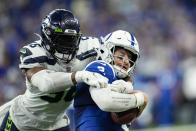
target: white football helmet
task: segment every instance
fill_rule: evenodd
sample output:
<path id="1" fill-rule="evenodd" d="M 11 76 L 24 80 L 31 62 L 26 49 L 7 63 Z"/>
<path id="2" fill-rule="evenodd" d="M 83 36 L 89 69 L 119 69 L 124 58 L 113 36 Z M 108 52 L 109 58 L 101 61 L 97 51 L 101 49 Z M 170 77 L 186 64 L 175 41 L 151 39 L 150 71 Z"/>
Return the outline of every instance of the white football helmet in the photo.
<path id="1" fill-rule="evenodd" d="M 120 78 L 124 78 L 128 76 L 130 77 L 135 69 L 136 63 L 140 55 L 139 54 L 139 45 L 135 37 L 130 33 L 126 31 L 120 30 L 118 30 L 111 33 L 110 33 L 103 38 L 102 37 L 103 44 L 100 48 L 98 52 L 97 60 L 103 60 L 109 63 L 113 66 L 116 73 L 119 79 Z M 114 53 L 115 47 L 119 47 L 123 48 L 127 50 L 131 53 L 133 57 L 132 56 L 131 63 L 132 63 L 130 68 L 126 71 L 119 67 L 114 64 Z"/>

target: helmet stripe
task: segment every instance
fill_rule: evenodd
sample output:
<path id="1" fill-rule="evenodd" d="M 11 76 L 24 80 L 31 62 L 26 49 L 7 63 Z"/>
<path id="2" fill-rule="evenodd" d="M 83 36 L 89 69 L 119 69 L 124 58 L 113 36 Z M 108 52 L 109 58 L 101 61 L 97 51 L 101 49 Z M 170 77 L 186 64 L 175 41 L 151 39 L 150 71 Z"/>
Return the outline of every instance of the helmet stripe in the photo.
<path id="1" fill-rule="evenodd" d="M 106 38 L 105 42 L 106 41 L 111 37 L 112 33 L 110 33 L 110 35 Z"/>
<path id="2" fill-rule="evenodd" d="M 133 35 L 129 32 L 131 36 L 131 41 L 132 39 L 131 44 L 133 47 L 135 43 L 135 39 Z"/>

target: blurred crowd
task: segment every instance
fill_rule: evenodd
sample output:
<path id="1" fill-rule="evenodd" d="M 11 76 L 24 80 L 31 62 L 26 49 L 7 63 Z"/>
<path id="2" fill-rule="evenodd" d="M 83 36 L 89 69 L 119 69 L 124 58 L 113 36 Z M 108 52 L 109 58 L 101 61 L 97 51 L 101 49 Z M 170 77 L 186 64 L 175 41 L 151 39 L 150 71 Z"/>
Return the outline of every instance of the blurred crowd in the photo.
<path id="1" fill-rule="evenodd" d="M 150 98 L 149 103 L 146 109 L 139 119 L 132 124 L 132 128 L 143 128 L 153 126 L 162 126 L 167 125 L 196 123 L 196 43 L 196 0 L 106 0 L 21 0 L 0 0 L 0 105 L 1 105 L 25 91 L 25 84 L 24 77 L 18 67 L 19 61 L 19 49 L 23 46 L 39 38 L 33 33 L 40 33 L 40 24 L 43 17 L 55 8 L 63 8 L 71 10 L 75 14 L 79 20 L 81 27 L 84 36 L 93 36 L 98 37 L 103 36 L 110 32 L 121 29 L 131 32 L 135 35 L 140 45 L 140 58 L 134 75 L 135 83 L 134 88 L 146 92 Z"/>

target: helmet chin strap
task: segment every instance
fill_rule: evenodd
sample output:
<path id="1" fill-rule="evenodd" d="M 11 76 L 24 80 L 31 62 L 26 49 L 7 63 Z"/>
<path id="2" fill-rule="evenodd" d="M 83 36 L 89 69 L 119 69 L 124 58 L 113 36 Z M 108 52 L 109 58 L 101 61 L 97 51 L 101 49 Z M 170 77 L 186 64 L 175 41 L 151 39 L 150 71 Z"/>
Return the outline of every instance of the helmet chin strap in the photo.
<path id="1" fill-rule="evenodd" d="M 72 58 L 72 54 L 67 55 L 69 54 L 64 54 L 56 52 L 54 54 L 56 58 L 60 61 L 64 63 L 69 63 L 70 62 Z"/>
<path id="2" fill-rule="evenodd" d="M 118 66 L 114 65 L 113 66 L 115 71 L 118 78 L 124 78 L 128 76 L 128 73 L 130 69 L 127 71 L 124 70 Z"/>

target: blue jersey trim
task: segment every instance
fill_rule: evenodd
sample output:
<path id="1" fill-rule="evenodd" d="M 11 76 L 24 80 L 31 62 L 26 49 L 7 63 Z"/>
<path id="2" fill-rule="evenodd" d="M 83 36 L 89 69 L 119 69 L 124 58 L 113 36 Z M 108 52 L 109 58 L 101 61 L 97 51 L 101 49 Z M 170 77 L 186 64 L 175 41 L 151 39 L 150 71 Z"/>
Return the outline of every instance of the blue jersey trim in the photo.
<path id="1" fill-rule="evenodd" d="M 55 65 L 56 64 L 56 60 L 54 59 L 50 59 L 46 56 L 42 56 L 38 57 L 31 58 L 24 60 L 24 64 L 28 64 L 41 63 L 45 63 L 45 62 L 50 65 Z"/>
<path id="2" fill-rule="evenodd" d="M 104 43 L 101 38 L 99 38 L 99 42 L 102 46 Z"/>
<path id="3" fill-rule="evenodd" d="M 77 59 L 82 60 L 86 59 L 93 56 L 97 56 L 97 51 L 96 53 L 95 49 L 90 49 L 92 50 L 89 50 L 81 54 L 76 56 Z"/>

